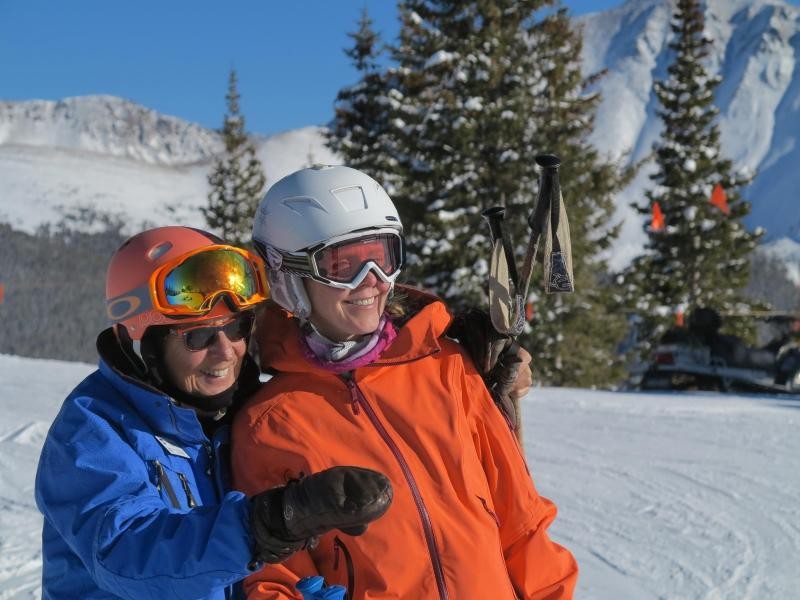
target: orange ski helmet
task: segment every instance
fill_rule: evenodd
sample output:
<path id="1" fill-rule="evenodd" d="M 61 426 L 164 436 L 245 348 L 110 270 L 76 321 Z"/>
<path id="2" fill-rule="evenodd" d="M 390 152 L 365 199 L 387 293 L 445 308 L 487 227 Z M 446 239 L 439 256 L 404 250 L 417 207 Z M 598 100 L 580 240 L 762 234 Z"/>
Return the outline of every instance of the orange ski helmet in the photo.
<path id="1" fill-rule="evenodd" d="M 108 268 L 106 280 L 106 300 L 107 314 L 119 336 L 119 327 L 124 327 L 131 340 L 140 340 L 150 326 L 192 323 L 216 319 L 238 311 L 249 309 L 269 297 L 262 259 L 251 252 L 229 245 L 213 234 L 194 228 L 179 226 L 167 226 L 147 230 L 131 237 L 113 255 Z"/>

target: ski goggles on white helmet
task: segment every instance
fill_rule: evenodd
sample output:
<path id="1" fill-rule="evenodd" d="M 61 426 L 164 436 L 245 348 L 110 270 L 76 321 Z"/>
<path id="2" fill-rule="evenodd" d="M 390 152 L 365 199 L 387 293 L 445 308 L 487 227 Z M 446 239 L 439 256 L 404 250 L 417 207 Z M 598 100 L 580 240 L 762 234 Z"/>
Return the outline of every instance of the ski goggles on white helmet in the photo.
<path id="1" fill-rule="evenodd" d="M 404 263 L 405 258 L 403 237 L 394 227 L 374 230 L 355 232 L 339 236 L 301 252 L 288 253 L 270 247 L 263 252 L 270 267 L 312 279 L 333 287 L 352 290 L 359 286 L 371 270 L 384 282 L 391 283 L 395 281 Z M 265 248 L 258 248 L 261 252 Z"/>

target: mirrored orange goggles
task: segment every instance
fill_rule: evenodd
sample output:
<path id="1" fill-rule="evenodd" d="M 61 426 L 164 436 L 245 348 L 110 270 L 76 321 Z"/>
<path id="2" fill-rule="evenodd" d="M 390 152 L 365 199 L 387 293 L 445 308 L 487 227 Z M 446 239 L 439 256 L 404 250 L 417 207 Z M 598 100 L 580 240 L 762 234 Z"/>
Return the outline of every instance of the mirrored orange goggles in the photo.
<path id="1" fill-rule="evenodd" d="M 245 250 L 227 245 L 216 245 L 202 248 L 182 256 L 162 266 L 151 277 L 150 290 L 154 308 L 164 315 L 202 315 L 208 312 L 221 296 L 227 296 L 239 310 L 251 307 L 269 298 L 263 261 L 255 255 Z"/>

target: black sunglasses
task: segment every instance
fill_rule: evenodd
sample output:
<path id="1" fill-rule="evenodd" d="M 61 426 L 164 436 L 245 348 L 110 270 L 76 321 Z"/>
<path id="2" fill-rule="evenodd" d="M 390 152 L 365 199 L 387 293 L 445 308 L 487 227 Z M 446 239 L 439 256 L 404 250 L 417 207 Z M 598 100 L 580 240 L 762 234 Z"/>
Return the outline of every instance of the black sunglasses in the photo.
<path id="1" fill-rule="evenodd" d="M 181 336 L 187 350 L 192 351 L 198 351 L 203 350 L 211 346 L 216 338 L 218 334 L 221 330 L 231 342 L 236 342 L 248 336 L 251 332 L 255 316 L 252 312 L 248 312 L 242 314 L 225 324 L 218 326 L 202 326 L 180 329 L 170 329 L 170 334 Z"/>

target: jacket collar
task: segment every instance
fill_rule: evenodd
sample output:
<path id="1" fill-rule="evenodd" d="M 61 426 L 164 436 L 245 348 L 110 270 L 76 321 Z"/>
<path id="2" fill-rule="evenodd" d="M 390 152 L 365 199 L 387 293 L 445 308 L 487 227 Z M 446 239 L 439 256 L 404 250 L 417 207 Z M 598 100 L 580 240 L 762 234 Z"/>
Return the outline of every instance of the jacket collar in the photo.
<path id="1" fill-rule="evenodd" d="M 186 442 L 200 442 L 206 439 L 205 435 L 196 414 L 193 409 L 176 406 L 168 396 L 150 387 L 123 374 L 101 358 L 99 365 L 100 372 L 122 396 L 129 405 L 131 411 L 135 412 L 154 432 Z"/>
<path id="2" fill-rule="evenodd" d="M 141 372 L 123 350 L 112 329 L 108 328 L 99 334 L 96 345 L 101 359 L 100 370 L 116 389 L 120 391 L 136 413 L 140 415 L 153 430 L 170 435 L 175 435 L 186 441 L 201 441 L 211 437 L 211 432 L 206 436 L 197 414 L 192 408 L 179 406 L 168 394 L 141 378 Z M 215 424 L 210 430 L 224 429 L 223 425 L 229 422 L 233 415 L 246 398 L 252 395 L 260 385 L 259 376 L 261 371 L 250 354 L 246 352 L 233 401 L 224 418 Z"/>
<path id="3" fill-rule="evenodd" d="M 408 314 L 401 318 L 392 320 L 398 332 L 396 338 L 383 352 L 373 365 L 389 365 L 410 362 L 438 352 L 440 348 L 439 339 L 445 332 L 451 321 L 451 316 L 442 301 L 435 296 L 410 287 L 396 286 L 396 293 L 404 297 Z M 301 345 L 301 333 L 298 320 L 274 303 L 270 303 L 259 316 L 257 332 L 261 366 L 265 369 L 283 372 L 315 372 L 331 374 L 318 366 L 312 364 L 305 358 Z"/>
<path id="4" fill-rule="evenodd" d="M 102 374 L 121 395 L 129 405 L 131 410 L 141 417 L 153 431 L 186 442 L 200 442 L 206 439 L 195 410 L 177 406 L 168 395 L 136 377 L 119 345 L 113 331 L 109 328 L 98 335 L 97 346 L 100 356 L 99 369 Z"/>

